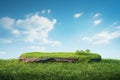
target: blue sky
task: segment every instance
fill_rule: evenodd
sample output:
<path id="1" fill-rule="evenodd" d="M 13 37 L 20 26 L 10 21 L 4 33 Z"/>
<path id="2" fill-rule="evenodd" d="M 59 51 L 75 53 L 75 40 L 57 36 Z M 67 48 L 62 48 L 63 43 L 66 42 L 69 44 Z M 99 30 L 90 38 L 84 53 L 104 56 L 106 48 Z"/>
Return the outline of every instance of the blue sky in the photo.
<path id="1" fill-rule="evenodd" d="M 120 0 L 0 0 L 0 58 L 15 58 L 19 57 L 21 53 L 35 51 L 51 51 L 49 52 L 58 51 L 75 51 L 78 49 L 82 50 L 80 49 L 86 50 L 84 49 L 89 49 L 93 52 L 98 53 L 104 58 L 109 58 L 120 59 L 120 6 Z"/>

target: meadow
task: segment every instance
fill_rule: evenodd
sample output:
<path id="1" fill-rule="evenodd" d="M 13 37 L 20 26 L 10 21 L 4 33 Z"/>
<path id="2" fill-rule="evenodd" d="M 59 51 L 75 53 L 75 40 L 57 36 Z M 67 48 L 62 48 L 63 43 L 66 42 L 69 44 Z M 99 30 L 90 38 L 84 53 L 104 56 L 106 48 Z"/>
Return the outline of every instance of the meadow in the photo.
<path id="1" fill-rule="evenodd" d="M 15 59 L 11 59 L 9 60 L 0 60 L 0 80 L 120 80 L 120 60 L 104 59 L 100 62 L 90 63 L 55 63 L 49 62 L 51 63 L 28 63 L 20 62 L 19 60 Z"/>
<path id="2" fill-rule="evenodd" d="M 38 58 L 47 57 L 70 58 L 78 58 L 79 60 L 79 61 L 74 63 L 70 62 L 55 62 L 39 63 L 31 62 L 33 63 L 28 63 L 21 61 L 18 59 L 11 59 L 5 60 L 1 59 L 0 62 L 0 80 L 120 80 L 120 60 L 108 59 L 101 59 L 101 56 L 97 54 L 93 54 L 88 50 L 84 51 L 68 52 L 58 52 L 50 53 L 38 52 L 24 53 L 20 56 L 22 57 L 29 58 Z M 95 59 L 97 58 L 101 60 L 98 62 L 89 62 L 90 59 Z"/>

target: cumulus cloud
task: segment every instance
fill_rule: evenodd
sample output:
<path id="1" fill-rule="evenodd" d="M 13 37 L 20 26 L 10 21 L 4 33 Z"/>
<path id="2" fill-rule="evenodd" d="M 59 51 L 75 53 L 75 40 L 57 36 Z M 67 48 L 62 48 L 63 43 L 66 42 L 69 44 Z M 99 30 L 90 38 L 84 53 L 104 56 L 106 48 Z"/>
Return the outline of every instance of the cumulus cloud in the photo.
<path id="1" fill-rule="evenodd" d="M 57 44 L 55 40 L 55 42 L 48 39 L 49 32 L 54 28 L 54 26 L 57 22 L 57 20 L 55 19 L 51 20 L 45 17 L 41 16 L 38 14 L 33 14 L 35 15 L 30 15 L 24 19 L 20 19 L 16 20 L 12 18 L 8 17 L 7 18 L 5 17 L 1 19 L 0 20 L 1 25 L 4 27 L 10 27 L 13 29 L 10 29 L 11 33 L 16 36 L 17 34 L 17 36 L 21 35 L 22 36 L 22 40 L 24 40 L 24 42 L 30 42 L 34 43 L 35 42 L 48 44 L 53 45 L 56 43 L 57 45 L 58 43 Z M 6 26 L 6 22 L 7 20 L 8 24 Z M 58 42 L 60 43 L 59 40 Z"/>
<path id="2" fill-rule="evenodd" d="M 74 18 L 78 18 L 82 16 L 84 14 L 82 13 L 76 13 L 75 15 L 74 13 Z"/>
<path id="3" fill-rule="evenodd" d="M 98 20 L 94 20 L 93 24 L 94 22 L 94 25 L 97 25 L 101 23 L 102 21 L 102 19 L 96 19 Z"/>
<path id="4" fill-rule="evenodd" d="M 83 39 L 81 40 L 92 43 L 93 44 L 107 44 L 112 40 L 120 37 L 120 30 L 116 30 L 118 31 L 110 32 L 106 32 L 108 31 L 101 32 L 90 37 L 83 37 Z"/>
<path id="5" fill-rule="evenodd" d="M 25 41 L 27 42 L 31 42 L 40 41 L 46 43 L 48 43 L 48 33 L 53 29 L 55 24 L 56 24 L 56 19 L 54 19 L 51 21 L 48 19 L 44 17 L 40 16 L 36 14 L 37 15 L 34 15 L 30 17 L 23 20 L 19 20 L 17 21 L 17 25 L 22 25 L 23 28 L 24 26 L 24 31 L 21 32 L 25 35 L 26 35 Z"/>

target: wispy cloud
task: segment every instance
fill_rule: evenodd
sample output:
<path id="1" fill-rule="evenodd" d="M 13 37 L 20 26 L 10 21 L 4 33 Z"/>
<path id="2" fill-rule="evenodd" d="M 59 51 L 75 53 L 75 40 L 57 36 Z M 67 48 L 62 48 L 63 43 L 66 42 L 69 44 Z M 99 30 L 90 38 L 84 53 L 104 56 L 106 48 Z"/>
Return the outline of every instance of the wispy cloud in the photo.
<path id="1" fill-rule="evenodd" d="M 95 19 L 93 23 L 95 24 L 93 25 L 99 25 L 102 21 L 102 19 L 97 19 L 96 20 Z"/>
<path id="2" fill-rule="evenodd" d="M 93 24 L 96 26 L 100 24 L 102 21 L 102 19 L 100 17 L 101 13 L 94 13 L 96 14 L 92 14 L 94 21 L 93 19 Z"/>
<path id="3" fill-rule="evenodd" d="M 51 9 L 46 9 L 48 10 L 45 9 L 40 12 L 43 14 L 47 13 L 50 14 L 51 13 Z"/>
<path id="4" fill-rule="evenodd" d="M 76 13 L 75 15 L 74 13 L 74 18 L 79 18 L 84 14 L 82 13 Z"/>
<path id="5" fill-rule="evenodd" d="M 111 40 L 115 39 L 120 37 L 120 30 L 119 30 L 112 32 L 108 32 L 106 31 L 98 33 L 90 37 L 83 37 L 82 40 L 88 42 L 92 43 L 93 44 L 106 44 L 110 43 Z"/>
<path id="6" fill-rule="evenodd" d="M 95 13 L 93 17 L 95 17 L 95 18 L 100 16 L 102 14 L 100 13 L 96 13 L 96 15 Z"/>

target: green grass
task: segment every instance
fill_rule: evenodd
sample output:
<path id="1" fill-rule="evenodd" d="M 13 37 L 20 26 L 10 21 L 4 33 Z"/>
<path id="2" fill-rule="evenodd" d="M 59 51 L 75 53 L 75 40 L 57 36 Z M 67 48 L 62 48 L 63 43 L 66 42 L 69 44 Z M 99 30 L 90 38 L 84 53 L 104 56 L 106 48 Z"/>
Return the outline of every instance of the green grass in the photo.
<path id="1" fill-rule="evenodd" d="M 28 63 L 20 62 L 19 60 L 15 59 L 11 59 L 9 60 L 0 60 L 0 80 L 120 80 L 120 60 L 104 59 L 101 62 L 97 63 L 36 63 Z"/>
<path id="2" fill-rule="evenodd" d="M 78 56 L 73 53 L 75 52 L 50 52 L 52 53 L 48 52 L 49 53 L 45 52 L 30 52 L 28 53 L 24 53 L 21 55 L 22 57 L 31 58 L 37 58 L 50 57 L 57 57 L 62 58 L 60 57 L 65 58 L 78 57 Z"/>
<path id="3" fill-rule="evenodd" d="M 30 52 L 28 53 L 24 53 L 20 56 L 26 58 L 47 58 L 45 57 L 50 58 L 77 58 L 78 60 L 78 62 L 91 62 L 91 59 L 98 59 L 100 61 L 101 60 L 101 56 L 97 54 L 93 53 L 89 53 L 79 54 L 79 55 L 75 53 L 77 52 L 53 52 L 49 53 L 48 51 L 48 53 L 44 52 Z"/>

